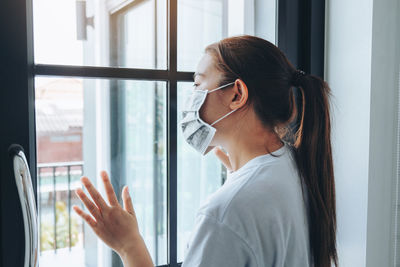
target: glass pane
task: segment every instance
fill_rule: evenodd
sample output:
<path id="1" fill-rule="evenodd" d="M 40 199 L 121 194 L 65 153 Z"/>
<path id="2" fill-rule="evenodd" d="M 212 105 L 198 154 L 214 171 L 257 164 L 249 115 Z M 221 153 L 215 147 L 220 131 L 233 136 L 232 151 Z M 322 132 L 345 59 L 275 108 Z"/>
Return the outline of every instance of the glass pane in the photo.
<path id="1" fill-rule="evenodd" d="M 166 33 L 166 0 L 162 1 L 152 0 L 146 0 L 138 4 L 133 7 L 124 9 L 111 17 L 112 37 L 111 51 L 114 53 L 111 54 L 112 66 L 118 66 L 140 68 L 149 68 L 166 69 L 166 49 L 167 47 L 166 42 L 167 38 Z"/>
<path id="2" fill-rule="evenodd" d="M 206 0 L 202 1 L 192 0 L 178 0 L 178 14 L 177 51 L 178 51 L 177 64 L 178 70 L 187 71 L 194 71 L 206 45 L 218 41 L 227 35 L 227 1 L 223 0 Z"/>
<path id="3" fill-rule="evenodd" d="M 40 230 L 40 262 L 42 267 L 51 266 L 73 266 L 77 267 L 96 266 L 122 266 L 117 255 L 104 252 L 111 251 L 95 235 L 89 226 L 80 219 L 70 207 L 74 204 L 84 207 L 73 191 L 81 185 L 79 178 L 83 175 L 88 176 L 104 196 L 104 189 L 98 173 L 104 169 L 109 172 L 115 190 L 119 198 L 124 185 L 128 184 L 139 224 L 139 228 L 153 259 L 156 264 L 167 264 L 166 167 L 166 82 L 61 78 L 35 78 L 38 175 L 38 187 Z"/>
<path id="4" fill-rule="evenodd" d="M 122 189 L 122 184 L 126 183 L 130 186 L 130 191 L 134 200 L 134 206 L 139 222 L 139 229 L 146 242 L 147 247 L 152 254 L 153 261 L 156 265 L 167 264 L 167 230 L 166 226 L 167 218 L 166 212 L 167 208 L 166 181 L 166 82 L 130 81 L 115 81 L 112 86 L 119 89 L 111 91 L 111 152 L 111 174 L 115 177 L 120 177 L 121 186 L 117 186 Z"/>
<path id="5" fill-rule="evenodd" d="M 254 23 L 254 13 L 250 12 L 254 9 L 254 1 L 238 0 L 234 1 L 224 0 L 177 0 L 178 6 L 177 50 L 177 68 L 181 71 L 195 71 L 197 64 L 203 53 L 206 46 L 214 42 L 216 42 L 226 37 L 244 34 L 249 34 L 254 35 L 255 30 Z"/>
<path id="6" fill-rule="evenodd" d="M 180 128 L 178 127 L 177 131 L 178 173 L 177 181 L 178 185 L 177 196 L 178 208 L 177 212 L 178 216 L 178 223 L 177 227 L 178 231 L 177 243 L 178 253 L 178 261 L 183 261 L 184 254 L 187 242 L 194 225 L 195 217 L 197 211 L 200 205 L 209 195 L 217 190 L 223 183 L 226 178 L 226 170 L 212 151 L 205 156 L 200 154 L 185 142 Z M 192 83 L 184 82 L 178 83 L 178 123 L 181 119 L 181 110 L 184 104 L 186 98 L 192 89 Z"/>
<path id="7" fill-rule="evenodd" d="M 166 69 L 166 42 L 167 38 L 166 31 L 166 0 L 121 1 L 71 0 L 33 0 L 34 30 L 34 40 L 35 64 L 42 64 L 79 65 Z"/>

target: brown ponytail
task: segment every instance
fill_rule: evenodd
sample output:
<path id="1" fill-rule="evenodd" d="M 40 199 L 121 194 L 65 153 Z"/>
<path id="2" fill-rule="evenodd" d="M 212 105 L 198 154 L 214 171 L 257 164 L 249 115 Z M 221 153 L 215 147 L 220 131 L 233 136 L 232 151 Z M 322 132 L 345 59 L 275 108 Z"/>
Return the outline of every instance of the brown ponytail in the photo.
<path id="1" fill-rule="evenodd" d="M 283 124 L 288 129 L 298 113 L 294 102 L 293 85 L 300 87 L 302 104 L 300 115 L 300 123 L 298 129 L 294 135 L 290 135 L 290 130 L 280 137 L 291 143 L 302 184 L 306 189 L 308 199 L 310 247 L 315 267 L 329 267 L 333 263 L 338 266 L 336 246 L 336 220 L 335 189 L 330 134 L 329 95 L 330 89 L 326 82 L 314 75 L 301 75 L 288 60 L 281 50 L 273 44 L 261 38 L 248 35 L 243 35 L 223 39 L 206 47 L 205 52 L 211 54 L 216 62 L 216 66 L 223 75 L 220 81 L 220 85 L 240 79 L 246 84 L 249 92 L 247 105 L 252 106 L 258 117 L 265 126 L 280 132 Z"/>
<path id="2" fill-rule="evenodd" d="M 305 75 L 298 79 L 299 86 L 302 96 L 302 114 L 299 128 L 296 133 L 295 146 L 295 152 L 297 165 L 307 189 L 309 201 L 310 229 L 310 243 L 314 259 L 316 266 L 331 266 L 331 260 L 338 267 L 336 247 L 336 219 L 335 188 L 332 157 L 330 134 L 331 127 L 330 124 L 329 103 L 328 98 L 330 94 L 330 89 L 326 82 L 313 75 Z"/>

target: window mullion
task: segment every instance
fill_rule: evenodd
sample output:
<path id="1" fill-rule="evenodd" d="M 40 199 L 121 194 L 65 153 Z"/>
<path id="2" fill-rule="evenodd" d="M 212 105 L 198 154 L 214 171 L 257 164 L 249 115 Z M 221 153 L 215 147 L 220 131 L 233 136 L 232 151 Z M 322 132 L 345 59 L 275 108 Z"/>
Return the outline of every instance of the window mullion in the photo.
<path id="1" fill-rule="evenodd" d="M 169 85 L 169 90 L 167 94 L 167 138 L 168 142 L 167 149 L 167 190 L 168 238 L 168 260 L 169 266 L 174 267 L 178 266 L 177 261 L 177 126 L 177 77 L 178 79 L 177 70 L 177 0 L 169 0 L 168 3 L 167 13 L 168 19 L 168 57 Z"/>

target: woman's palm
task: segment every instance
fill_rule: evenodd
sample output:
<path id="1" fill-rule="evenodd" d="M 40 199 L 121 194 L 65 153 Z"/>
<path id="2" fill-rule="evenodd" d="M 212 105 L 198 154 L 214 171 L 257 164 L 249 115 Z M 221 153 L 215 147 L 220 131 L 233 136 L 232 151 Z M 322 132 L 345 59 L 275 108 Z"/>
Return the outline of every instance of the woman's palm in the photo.
<path id="1" fill-rule="evenodd" d="M 101 240 L 118 253 L 128 250 L 130 245 L 131 247 L 140 237 L 136 215 L 129 194 L 127 186 L 123 187 L 122 196 L 124 208 L 123 206 L 122 208 L 118 201 L 107 174 L 104 170 L 101 174 L 109 204 L 107 204 L 100 194 L 87 177 L 82 177 L 81 180 L 84 185 L 93 199 L 94 203 L 86 196 L 82 189 L 77 189 L 76 193 L 88 209 L 91 215 L 88 214 L 83 211 L 77 206 L 73 207 L 76 212 L 86 221 Z"/>

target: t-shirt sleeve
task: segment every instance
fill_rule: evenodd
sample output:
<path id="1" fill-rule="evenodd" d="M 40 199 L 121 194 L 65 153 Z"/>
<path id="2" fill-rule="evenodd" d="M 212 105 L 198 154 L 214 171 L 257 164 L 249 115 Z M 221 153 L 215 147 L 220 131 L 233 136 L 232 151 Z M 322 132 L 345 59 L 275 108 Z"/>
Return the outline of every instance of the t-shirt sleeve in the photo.
<path id="1" fill-rule="evenodd" d="M 252 251 L 248 245 L 238 234 L 231 230 L 228 226 L 205 214 L 198 214 L 196 218 L 196 223 L 186 247 L 182 267 L 234 267 L 257 266 L 255 257 Z"/>

